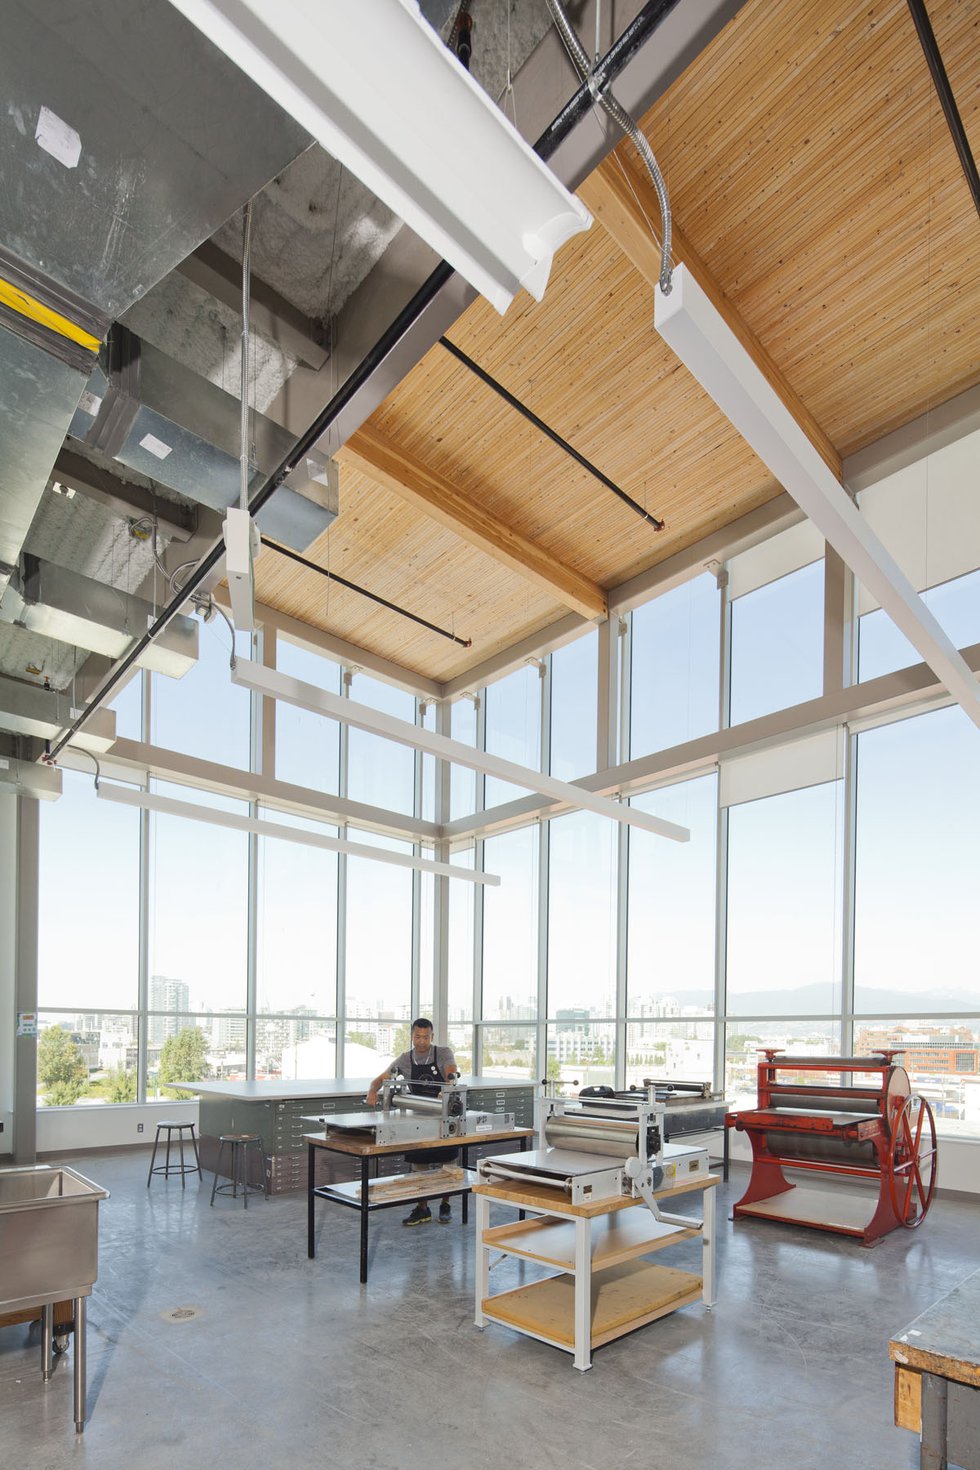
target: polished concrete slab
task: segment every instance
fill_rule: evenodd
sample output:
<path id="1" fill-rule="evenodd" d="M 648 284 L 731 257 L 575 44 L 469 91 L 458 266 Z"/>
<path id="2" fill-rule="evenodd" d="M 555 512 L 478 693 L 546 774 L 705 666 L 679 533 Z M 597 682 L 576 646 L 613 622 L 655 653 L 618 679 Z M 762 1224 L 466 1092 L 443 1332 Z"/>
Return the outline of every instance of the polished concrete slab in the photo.
<path id="1" fill-rule="evenodd" d="M 739 1470 L 766 1465 L 804 1470 L 901 1470 L 919 1463 L 915 1436 L 894 1428 L 888 1337 L 975 1269 L 980 1201 L 940 1198 L 921 1231 L 896 1232 L 869 1251 L 851 1240 L 764 1222 L 727 1220 L 742 1183 L 736 1176 L 719 1197 L 719 1302 L 713 1313 L 693 1306 L 596 1351 L 592 1371 L 579 1375 L 567 1355 L 493 1324 L 481 1333 L 472 1326 L 473 1226 L 462 1229 L 457 1201 L 452 1227 L 401 1228 L 401 1208 L 373 1216 L 370 1283 L 357 1283 L 357 1215 L 327 1204 L 318 1206 L 319 1255 L 307 1261 L 303 1195 L 251 1199 L 247 1212 L 226 1197 L 209 1209 L 210 1182 L 156 1179 L 148 1191 L 143 1150 L 73 1156 L 71 1164 L 112 1191 L 102 1210 L 100 1276 L 89 1307 L 89 1420 L 83 1437 L 74 1434 L 71 1410 L 71 1348 L 48 1385 L 41 1384 L 39 1342 L 22 1327 L 0 1330 L 0 1465 L 55 1470 L 89 1461 L 101 1470 L 192 1470 L 226 1462 L 240 1469 L 315 1465 L 321 1470 L 451 1462 L 477 1470 L 513 1466 L 600 1470 L 633 1462 L 644 1470 Z M 494 1290 L 534 1278 L 534 1267 L 506 1259 L 493 1269 Z M 669 1264 L 697 1270 L 697 1246 L 672 1249 Z"/>

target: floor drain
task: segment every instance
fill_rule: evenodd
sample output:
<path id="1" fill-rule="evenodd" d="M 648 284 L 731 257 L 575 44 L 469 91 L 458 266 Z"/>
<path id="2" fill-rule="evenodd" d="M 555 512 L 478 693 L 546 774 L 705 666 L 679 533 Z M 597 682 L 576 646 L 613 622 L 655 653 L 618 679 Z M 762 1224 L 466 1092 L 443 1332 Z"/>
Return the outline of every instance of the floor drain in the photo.
<path id="1" fill-rule="evenodd" d="M 183 1306 L 164 1312 L 160 1314 L 164 1320 L 174 1322 L 183 1322 L 197 1317 L 200 1313 L 200 1309 L 193 1307 Z"/>

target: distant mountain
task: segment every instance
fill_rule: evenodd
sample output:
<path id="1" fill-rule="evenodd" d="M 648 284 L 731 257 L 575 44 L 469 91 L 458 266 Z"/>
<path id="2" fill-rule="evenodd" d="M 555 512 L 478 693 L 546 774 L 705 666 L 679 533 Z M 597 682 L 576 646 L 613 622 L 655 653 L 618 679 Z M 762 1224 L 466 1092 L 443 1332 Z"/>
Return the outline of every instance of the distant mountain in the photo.
<path id="1" fill-rule="evenodd" d="M 911 1021 L 923 1013 L 942 1011 L 958 1014 L 974 1013 L 980 1004 L 978 993 L 959 988 L 924 989 L 911 991 L 894 991 L 861 987 L 857 996 L 860 1012 L 868 1015 L 887 1014 L 900 1010 Z M 761 1016 L 794 1016 L 827 1013 L 827 987 L 818 983 L 802 986 L 744 992 L 731 999 L 735 1002 L 731 1013 Z M 671 989 L 664 990 L 683 1006 L 710 1006 L 713 994 L 706 989 Z"/>

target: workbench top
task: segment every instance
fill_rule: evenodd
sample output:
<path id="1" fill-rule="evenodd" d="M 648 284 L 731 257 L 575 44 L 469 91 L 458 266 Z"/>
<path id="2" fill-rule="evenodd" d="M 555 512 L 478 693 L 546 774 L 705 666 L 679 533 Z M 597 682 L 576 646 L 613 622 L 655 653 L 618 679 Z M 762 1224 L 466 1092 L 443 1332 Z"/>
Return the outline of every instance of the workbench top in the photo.
<path id="1" fill-rule="evenodd" d="M 211 1097 L 216 1097 L 240 1101 L 259 1101 L 266 1102 L 337 1097 L 364 1098 L 372 1078 L 324 1078 L 309 1080 L 268 1079 L 249 1081 L 218 1081 L 206 1079 L 190 1082 L 167 1082 L 167 1087 Z M 529 1088 L 535 1085 L 530 1079 L 522 1080 L 489 1076 L 461 1078 L 461 1085 L 471 1089 L 496 1089 Z"/>
<path id="2" fill-rule="evenodd" d="M 977 1325 L 980 1320 L 980 1269 L 919 1316 L 889 1342 L 889 1355 L 897 1363 L 974 1387 L 980 1387 L 980 1338 Z"/>

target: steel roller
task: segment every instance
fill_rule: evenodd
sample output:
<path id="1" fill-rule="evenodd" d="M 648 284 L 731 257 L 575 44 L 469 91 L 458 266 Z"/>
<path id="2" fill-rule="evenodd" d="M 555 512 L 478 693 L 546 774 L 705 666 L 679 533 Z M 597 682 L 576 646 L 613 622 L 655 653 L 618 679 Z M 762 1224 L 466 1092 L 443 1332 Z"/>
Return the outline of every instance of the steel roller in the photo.
<path id="1" fill-rule="evenodd" d="M 612 1120 L 576 1119 L 556 1114 L 546 1121 L 544 1129 L 545 1141 L 549 1146 L 566 1148 L 613 1158 L 626 1159 L 641 1153 L 637 1124 Z"/>

